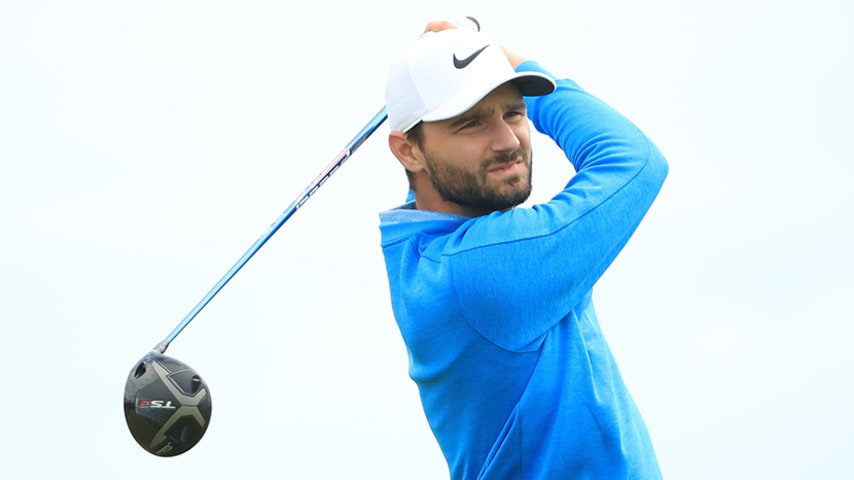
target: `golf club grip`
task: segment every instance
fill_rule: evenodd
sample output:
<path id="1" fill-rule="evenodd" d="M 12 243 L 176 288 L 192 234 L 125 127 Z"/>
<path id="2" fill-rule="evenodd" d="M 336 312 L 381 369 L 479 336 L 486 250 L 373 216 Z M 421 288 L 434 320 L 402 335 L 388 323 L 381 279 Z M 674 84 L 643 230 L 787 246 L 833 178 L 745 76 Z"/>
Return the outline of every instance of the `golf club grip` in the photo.
<path id="1" fill-rule="evenodd" d="M 385 105 L 356 135 L 342 150 L 274 222 L 238 260 L 214 286 L 196 305 L 173 330 L 166 338 L 155 346 L 154 350 L 160 353 L 164 353 L 170 344 L 198 314 L 234 276 L 298 209 L 303 206 L 306 202 L 370 136 L 375 131 L 387 120 L 387 110 Z"/>

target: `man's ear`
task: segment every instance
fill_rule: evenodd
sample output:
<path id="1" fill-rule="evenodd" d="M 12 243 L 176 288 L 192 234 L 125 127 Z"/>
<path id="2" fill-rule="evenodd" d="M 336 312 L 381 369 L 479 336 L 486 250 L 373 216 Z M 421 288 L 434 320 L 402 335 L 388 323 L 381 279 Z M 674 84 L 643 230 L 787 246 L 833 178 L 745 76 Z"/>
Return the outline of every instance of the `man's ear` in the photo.
<path id="1" fill-rule="evenodd" d="M 406 135 L 401 131 L 392 131 L 389 136 L 388 143 L 391 151 L 407 171 L 414 173 L 423 170 L 423 164 L 420 159 L 420 155 L 417 155 L 417 147 L 414 143 L 407 139 Z"/>

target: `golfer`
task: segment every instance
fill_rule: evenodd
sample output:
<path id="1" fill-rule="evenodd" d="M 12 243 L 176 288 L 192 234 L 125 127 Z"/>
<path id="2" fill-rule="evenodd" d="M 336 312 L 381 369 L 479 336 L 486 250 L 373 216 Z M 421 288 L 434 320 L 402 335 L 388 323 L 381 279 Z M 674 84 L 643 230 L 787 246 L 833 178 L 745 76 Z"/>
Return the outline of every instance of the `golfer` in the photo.
<path id="1" fill-rule="evenodd" d="M 429 23 L 425 31 L 390 68 L 385 99 L 390 123 L 389 147 L 409 178 L 410 198 L 406 204 L 380 214 L 382 241 L 394 314 L 409 355 L 410 376 L 417 384 L 426 418 L 445 457 L 452 479 L 658 479 L 661 475 L 648 430 L 619 373 L 594 311 L 590 292 L 637 228 L 659 191 L 669 167 L 659 151 L 633 123 L 568 79 L 555 77 L 537 63 L 519 57 L 483 33 L 457 28 L 442 21 Z M 531 125 L 550 138 L 564 151 L 575 172 L 549 202 L 522 208 L 531 191 Z"/>

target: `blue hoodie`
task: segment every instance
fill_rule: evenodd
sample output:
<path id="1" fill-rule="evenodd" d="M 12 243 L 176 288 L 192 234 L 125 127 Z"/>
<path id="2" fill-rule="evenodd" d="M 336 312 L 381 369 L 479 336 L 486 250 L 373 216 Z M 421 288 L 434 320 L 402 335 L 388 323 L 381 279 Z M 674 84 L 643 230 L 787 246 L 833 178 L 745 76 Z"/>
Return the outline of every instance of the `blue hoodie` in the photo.
<path id="1" fill-rule="evenodd" d="M 473 218 L 415 209 L 412 203 L 380 214 L 382 239 L 394 314 L 409 355 L 410 375 L 418 387 L 426 417 L 446 459 L 452 479 L 656 479 L 661 477 L 648 431 L 626 387 L 601 330 L 591 300 L 592 288 L 632 235 L 661 188 L 669 167 L 658 149 L 630 121 L 568 79 L 557 79 L 557 89 L 547 96 L 526 98 L 529 117 L 536 129 L 556 141 L 576 170 L 564 189 L 547 203 Z M 516 69 L 546 72 L 537 63 L 528 61 Z"/>

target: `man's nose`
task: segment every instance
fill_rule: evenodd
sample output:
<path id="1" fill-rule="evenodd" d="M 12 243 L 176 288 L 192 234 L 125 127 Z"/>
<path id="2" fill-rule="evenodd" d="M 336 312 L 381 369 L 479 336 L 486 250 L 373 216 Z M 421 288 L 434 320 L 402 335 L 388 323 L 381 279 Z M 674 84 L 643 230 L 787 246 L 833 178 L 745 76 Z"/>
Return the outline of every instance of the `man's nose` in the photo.
<path id="1" fill-rule="evenodd" d="M 493 129 L 493 143 L 492 147 L 494 151 L 507 151 L 517 149 L 520 145 L 520 141 L 512 125 L 502 120 L 495 122 Z"/>

